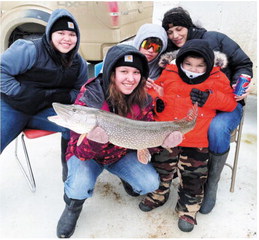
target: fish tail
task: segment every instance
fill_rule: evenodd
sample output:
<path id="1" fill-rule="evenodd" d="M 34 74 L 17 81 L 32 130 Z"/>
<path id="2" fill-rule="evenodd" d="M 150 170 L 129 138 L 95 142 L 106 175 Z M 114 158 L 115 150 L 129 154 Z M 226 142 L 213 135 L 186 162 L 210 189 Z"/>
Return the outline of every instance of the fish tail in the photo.
<path id="1" fill-rule="evenodd" d="M 198 103 L 196 102 L 189 111 L 186 118 L 187 121 L 191 121 L 197 118 L 198 114 Z"/>

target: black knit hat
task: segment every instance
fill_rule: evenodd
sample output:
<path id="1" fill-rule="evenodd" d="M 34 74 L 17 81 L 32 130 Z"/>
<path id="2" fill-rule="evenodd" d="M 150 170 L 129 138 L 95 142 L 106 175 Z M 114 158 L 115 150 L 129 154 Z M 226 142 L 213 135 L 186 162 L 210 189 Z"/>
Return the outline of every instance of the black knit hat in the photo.
<path id="1" fill-rule="evenodd" d="M 164 14 L 164 17 L 162 22 L 162 26 L 166 31 L 170 28 L 176 26 L 180 26 L 185 27 L 188 29 L 191 27 L 195 27 L 190 16 L 188 12 L 181 7 L 179 7 L 171 9 Z"/>
<path id="2" fill-rule="evenodd" d="M 125 55 L 122 57 L 115 63 L 114 68 L 121 66 L 127 66 L 137 68 L 140 72 L 142 76 L 143 74 L 143 60 L 138 55 L 134 54 L 127 54 L 129 55 Z"/>
<path id="3" fill-rule="evenodd" d="M 206 80 L 209 76 L 212 69 L 214 65 L 214 53 L 212 49 L 210 48 L 209 44 L 206 40 L 200 39 L 194 39 L 186 42 L 180 49 L 176 57 L 176 63 L 180 77 L 186 82 L 196 84 L 200 83 Z M 192 55 L 204 58 L 204 62 L 205 61 L 207 66 L 206 71 L 203 75 L 200 76 L 193 79 L 193 83 L 186 75 L 181 68 L 181 65 L 186 57 L 189 56 L 194 56 Z"/>
<path id="4" fill-rule="evenodd" d="M 56 31 L 64 30 L 73 31 L 77 34 L 77 30 L 73 20 L 71 18 L 67 17 L 62 17 L 58 19 L 52 26 L 50 30 L 50 34 L 51 34 Z"/>

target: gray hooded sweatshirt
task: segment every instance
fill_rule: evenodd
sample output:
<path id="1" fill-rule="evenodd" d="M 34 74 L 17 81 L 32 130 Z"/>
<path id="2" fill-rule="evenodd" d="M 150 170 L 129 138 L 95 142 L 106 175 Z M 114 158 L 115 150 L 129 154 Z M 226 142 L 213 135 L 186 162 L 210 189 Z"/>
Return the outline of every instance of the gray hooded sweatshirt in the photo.
<path id="1" fill-rule="evenodd" d="M 139 29 L 132 43 L 132 45 L 138 49 L 139 50 L 141 45 L 144 40 L 151 37 L 155 37 L 159 38 L 162 42 L 163 44 L 162 49 L 157 56 L 157 57 L 148 63 L 149 67 L 149 77 L 153 80 L 155 80 L 160 76 L 162 69 L 158 64 L 160 57 L 160 56 L 167 48 L 167 44 L 168 40 L 167 34 L 163 27 L 156 24 L 143 24 Z"/>

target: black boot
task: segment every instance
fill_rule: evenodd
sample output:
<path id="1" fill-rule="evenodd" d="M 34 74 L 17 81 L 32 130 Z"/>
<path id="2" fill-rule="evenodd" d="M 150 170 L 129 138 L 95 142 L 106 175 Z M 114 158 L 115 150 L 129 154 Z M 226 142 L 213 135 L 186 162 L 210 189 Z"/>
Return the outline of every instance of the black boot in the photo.
<path id="1" fill-rule="evenodd" d="M 135 197 L 139 196 L 139 194 L 133 191 L 133 190 L 132 186 L 122 179 L 120 177 L 120 179 L 125 190 L 127 194 L 129 194 L 131 196 Z"/>
<path id="2" fill-rule="evenodd" d="M 85 200 L 77 200 L 68 198 L 65 194 L 64 196 L 64 200 L 66 203 L 66 205 L 64 210 L 58 222 L 57 229 L 57 237 L 60 238 L 70 238 L 74 232 L 76 225 L 76 223 L 78 219 L 80 214 L 83 207 L 83 204 Z"/>
<path id="3" fill-rule="evenodd" d="M 180 218 L 179 217 L 178 223 L 178 227 L 181 231 L 186 232 L 191 232 L 193 230 L 194 226 L 194 224 L 188 222 Z"/>
<path id="4" fill-rule="evenodd" d="M 67 178 L 68 171 L 67 162 L 65 156 L 65 155 L 67 148 L 69 140 L 67 140 L 62 137 L 61 140 L 61 155 L 62 171 L 62 178 L 63 182 L 65 182 Z"/>
<path id="5" fill-rule="evenodd" d="M 218 186 L 218 184 L 220 177 L 222 171 L 228 156 L 229 150 L 226 153 L 218 155 L 210 153 L 208 167 L 208 178 L 206 183 L 205 184 L 204 194 L 204 198 L 200 209 L 199 212 L 205 214 L 209 213 L 214 207 L 216 202 L 216 198 Z"/>

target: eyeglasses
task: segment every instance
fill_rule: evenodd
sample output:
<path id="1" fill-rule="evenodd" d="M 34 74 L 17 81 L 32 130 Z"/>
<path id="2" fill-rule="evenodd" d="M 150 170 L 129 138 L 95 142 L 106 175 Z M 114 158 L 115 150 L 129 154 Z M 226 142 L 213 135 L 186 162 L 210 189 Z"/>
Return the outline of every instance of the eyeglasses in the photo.
<path id="1" fill-rule="evenodd" d="M 151 40 L 144 40 L 141 45 L 141 47 L 147 50 L 151 48 L 152 47 L 154 52 L 156 52 L 156 53 L 161 51 L 162 47 L 162 45 L 157 43 L 155 43 Z"/>

